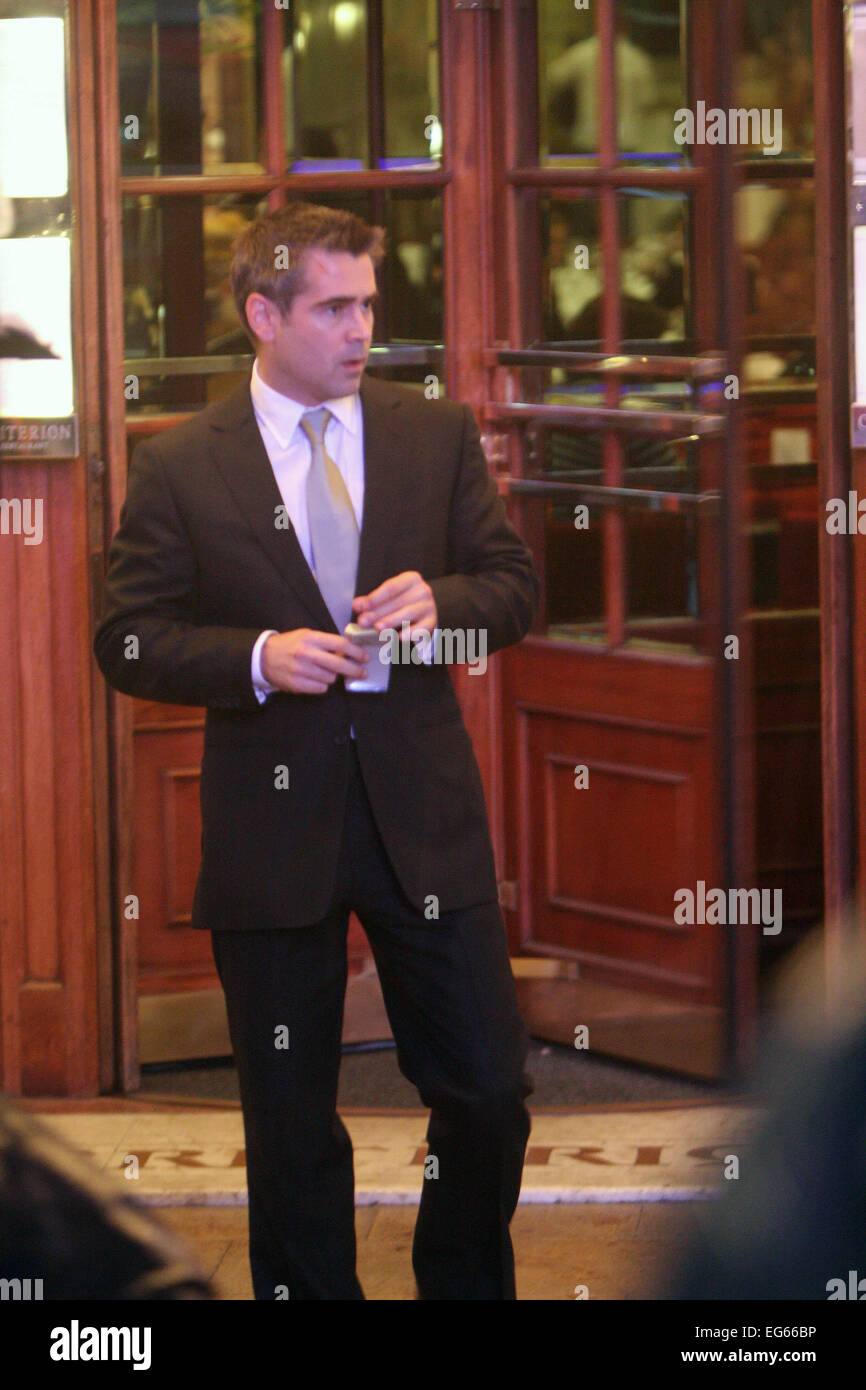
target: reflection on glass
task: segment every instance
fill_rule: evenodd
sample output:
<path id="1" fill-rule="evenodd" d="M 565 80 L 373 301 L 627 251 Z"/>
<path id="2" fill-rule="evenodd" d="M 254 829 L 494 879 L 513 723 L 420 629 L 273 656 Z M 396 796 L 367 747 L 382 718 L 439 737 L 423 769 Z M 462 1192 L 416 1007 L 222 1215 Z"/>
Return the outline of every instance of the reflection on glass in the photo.
<path id="1" fill-rule="evenodd" d="M 259 159 L 260 114 L 258 92 L 258 0 L 177 0 L 169 6 L 158 0 L 117 0 L 121 162 L 124 173 L 197 174 L 255 174 L 264 171 Z"/>
<path id="2" fill-rule="evenodd" d="M 747 350 L 743 359 L 743 375 L 748 387 L 745 440 L 750 484 L 749 538 L 751 546 L 752 605 L 755 610 L 779 612 L 819 607 L 816 469 L 817 415 L 813 388 L 816 376 L 815 329 L 815 222 L 813 183 L 787 180 L 777 185 L 749 183 L 737 194 L 738 237 L 745 263 Z M 773 399 L 772 387 L 783 388 L 788 396 Z"/>
<path id="3" fill-rule="evenodd" d="M 810 410 L 811 420 L 791 421 L 791 407 L 781 407 L 778 413 L 778 422 L 767 420 L 767 410 L 749 431 L 749 478 L 752 501 L 749 528 L 751 555 L 752 610 L 777 612 L 820 608 L 817 506 L 817 463 L 807 462 L 786 464 L 773 461 L 773 435 L 783 430 L 789 437 L 793 425 L 807 440 L 801 452 L 815 455 L 808 441 L 816 432 L 815 408 Z M 763 461 L 769 451 L 770 462 Z"/>
<path id="4" fill-rule="evenodd" d="M 624 195 L 620 200 L 620 256 L 622 337 L 624 341 L 681 340 L 687 330 L 688 281 L 687 268 L 687 201 L 684 195 Z M 572 200 L 546 197 L 539 200 L 544 263 L 542 292 L 544 337 L 549 341 L 583 344 L 602 340 L 603 265 L 597 200 L 591 197 Z"/>
<path id="5" fill-rule="evenodd" d="M 543 256 L 543 276 L 542 297 L 544 338 L 550 341 L 565 341 L 573 336 L 571 331 L 584 309 L 601 295 L 602 271 L 598 206 L 595 198 L 567 200 L 544 197 L 539 202 Z"/>
<path id="6" fill-rule="evenodd" d="M 366 4 L 351 0 L 335 4 L 327 0 L 305 0 L 295 5 L 287 23 L 283 65 L 287 160 L 291 168 L 325 168 L 404 167 L 440 162 L 442 136 L 438 103 L 438 6 L 435 0 L 381 0 L 381 26 L 370 23 Z M 369 73 L 376 74 L 381 102 L 371 103 Z"/>
<path id="7" fill-rule="evenodd" d="M 252 198 L 168 198 L 158 201 L 150 197 L 123 199 L 125 348 L 127 360 L 249 354 L 249 342 L 239 324 L 228 280 L 232 243 L 251 220 L 265 210 L 265 204 Z M 141 373 L 140 394 L 129 399 L 131 410 L 147 406 L 174 409 L 191 408 L 205 401 L 205 384 L 198 376 Z"/>
<path id="8" fill-rule="evenodd" d="M 382 0 L 383 37 L 384 158 L 374 156 L 373 162 L 389 167 L 440 163 L 442 150 L 442 131 L 439 107 L 438 54 L 438 5 L 436 0 Z"/>
<path id="9" fill-rule="evenodd" d="M 697 533 L 694 510 L 687 504 L 678 512 L 652 504 L 626 506 L 622 513 L 625 531 L 627 639 L 631 642 L 694 646 L 699 640 Z M 565 492 L 560 496 L 531 499 L 545 508 L 546 629 L 549 635 L 576 640 L 605 640 L 607 632 L 603 595 L 604 510 L 580 492 Z M 623 434 L 623 487 L 693 495 L 697 484 L 698 445 L 693 437 L 668 439 L 643 433 Z M 537 466 L 528 476 L 565 485 L 604 486 L 604 432 L 575 426 L 541 426 Z M 586 379 L 573 395 L 562 391 L 544 397 L 547 403 L 600 405 L 598 384 Z M 653 404 L 653 392 L 670 393 L 672 383 L 646 383 L 628 389 L 623 406 L 645 409 Z M 686 383 L 675 383 L 672 388 L 685 396 Z"/>
<path id="10" fill-rule="evenodd" d="M 782 111 L 782 155 L 810 155 L 814 147 L 813 86 L 811 0 L 751 0 L 743 9 L 743 48 L 739 65 L 738 101 L 742 107 Z M 755 145 L 743 152 L 749 157 L 765 158 L 759 145 Z"/>
<path id="11" fill-rule="evenodd" d="M 675 141 L 675 112 L 686 104 L 686 78 L 681 46 L 686 8 L 682 0 L 633 0 L 616 8 L 617 148 L 621 157 L 643 163 L 683 163 L 685 149 Z M 599 147 L 599 90 L 601 53 L 590 10 L 575 10 L 553 0 L 542 0 L 539 6 L 540 157 L 544 163 L 571 156 L 570 162 L 582 163 L 597 158 Z"/>
<path id="12" fill-rule="evenodd" d="M 545 628 L 546 635 L 576 638 L 586 633 L 604 636 L 603 558 L 603 511 L 597 507 L 590 507 L 588 524 L 579 530 L 575 525 L 575 501 L 538 498 L 530 500 L 544 508 Z"/>
<path id="13" fill-rule="evenodd" d="M 787 340 L 796 335 L 815 336 L 815 237 L 814 192 L 812 183 L 789 182 L 779 186 L 748 184 L 737 193 L 738 237 L 744 255 L 746 279 L 746 328 L 749 338 L 778 338 L 778 343 L 765 344 L 747 353 L 744 363 L 746 379 L 754 383 L 775 381 L 785 378 L 814 379 L 815 371 L 814 344 L 792 344 Z"/>
<path id="14" fill-rule="evenodd" d="M 698 561 L 697 528 L 694 511 L 662 512 L 643 507 L 628 510 L 625 515 L 627 567 L 626 584 L 628 637 L 631 642 L 674 643 L 695 641 L 696 635 L 694 624 L 698 616 Z"/>
<path id="15" fill-rule="evenodd" d="M 283 55 L 284 100 L 286 117 L 286 140 L 289 164 L 310 164 L 362 169 L 366 161 L 368 144 L 367 29 L 366 5 L 348 0 L 336 5 L 327 0 L 303 0 L 292 7 Z"/>
<path id="16" fill-rule="evenodd" d="M 444 338 L 444 297 L 442 215 L 441 198 L 393 191 L 386 198 L 385 222 L 390 250 L 385 262 L 386 315 L 382 324 L 382 341 L 417 340 L 442 343 Z"/>
<path id="17" fill-rule="evenodd" d="M 693 484 L 695 459 L 692 440 L 671 440 L 660 436 L 631 434 L 622 436 L 624 476 L 623 485 L 632 488 L 662 489 L 668 491 L 689 490 Z M 551 428 L 546 434 L 542 456 L 543 474 L 560 480 L 603 484 L 603 458 L 604 434 L 598 430 L 575 428 Z M 684 383 L 642 381 L 625 386 L 621 399 L 622 408 L 642 410 L 684 408 L 688 399 Z M 603 404 L 603 385 L 597 380 L 544 394 L 544 403 L 601 408 Z"/>
<path id="18" fill-rule="evenodd" d="M 698 644 L 698 534 L 693 512 L 662 512 L 643 507 L 626 509 L 623 514 L 625 528 L 627 641 L 631 645 L 694 646 Z M 578 500 L 540 500 L 545 509 L 545 635 L 574 640 L 605 640 L 607 632 L 603 590 L 604 540 L 603 510 L 590 506 L 581 526 L 576 525 Z"/>

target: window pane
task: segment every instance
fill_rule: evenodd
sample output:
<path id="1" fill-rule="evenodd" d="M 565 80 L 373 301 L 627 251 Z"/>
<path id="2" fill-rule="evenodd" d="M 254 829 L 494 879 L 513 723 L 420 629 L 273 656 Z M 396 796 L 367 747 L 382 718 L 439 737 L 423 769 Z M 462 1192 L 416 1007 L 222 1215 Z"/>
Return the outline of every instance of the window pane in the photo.
<path id="1" fill-rule="evenodd" d="M 683 437 L 674 439 L 659 435 L 629 433 L 622 436 L 623 458 L 623 486 L 675 492 L 694 491 L 696 459 L 693 440 L 684 433 Z M 543 428 L 541 447 L 538 451 L 538 468 L 530 471 L 530 476 L 591 484 L 603 483 L 603 432 L 592 428 L 563 426 Z M 690 402 L 686 383 L 642 381 L 638 383 L 624 383 L 620 400 L 622 408 L 646 412 L 688 410 Z M 604 408 L 604 383 L 596 378 L 592 381 L 563 384 L 543 393 L 543 404 Z M 566 375 L 561 368 L 557 374 Z"/>
<path id="2" fill-rule="evenodd" d="M 597 121 L 591 92 L 580 91 L 574 73 L 591 60 L 597 63 L 597 44 L 592 11 L 565 5 L 558 0 L 538 0 L 538 45 L 540 113 L 539 118 L 540 159 L 544 162 L 583 151 L 585 156 L 574 163 L 594 163 L 593 152 L 597 150 Z M 590 88 L 594 85 L 594 70 Z"/>
<path id="3" fill-rule="evenodd" d="M 283 59 L 284 93 L 289 163 L 364 168 L 368 157 L 367 6 L 354 0 L 344 0 L 336 5 L 329 0 L 303 0 L 293 6 Z"/>
<path id="4" fill-rule="evenodd" d="M 698 526 L 695 511 L 668 512 L 642 507 L 624 509 L 626 557 L 626 639 L 629 645 L 693 649 L 701 642 L 698 573 Z M 605 508 L 589 503 L 581 513 L 581 502 L 572 498 L 550 499 L 528 496 L 525 501 L 544 510 L 545 610 L 538 634 L 573 641 L 607 641 L 604 595 Z"/>
<path id="5" fill-rule="evenodd" d="M 620 305 L 623 341 L 679 340 L 688 333 L 689 301 L 687 202 L 685 195 L 624 195 L 620 200 Z M 569 200 L 544 196 L 539 200 L 542 246 L 546 251 L 543 289 L 543 329 L 547 341 L 582 343 L 601 341 L 603 275 L 598 200 L 592 197 Z"/>
<path id="6" fill-rule="evenodd" d="M 576 639 L 586 636 L 604 637 L 603 557 L 603 510 L 598 507 L 589 507 L 588 525 L 579 529 L 575 524 L 575 503 L 570 500 L 557 501 L 531 498 L 531 503 L 544 507 L 545 583 L 545 632 L 550 636 Z"/>
<path id="7" fill-rule="evenodd" d="M 778 185 L 750 184 L 739 190 L 737 203 L 738 237 L 745 259 L 746 285 L 746 332 L 752 343 L 744 359 L 744 375 L 750 384 L 780 383 L 784 379 L 803 381 L 815 378 L 815 241 L 814 190 L 811 182 L 787 182 Z"/>
<path id="8" fill-rule="evenodd" d="M 692 510 L 679 512 L 656 511 L 644 507 L 627 510 L 626 515 L 626 592 L 628 637 L 633 642 L 692 643 L 696 638 L 695 623 L 698 617 L 698 557 L 696 513 Z"/>
<path id="9" fill-rule="evenodd" d="M 439 109 L 438 51 L 438 0 L 383 0 L 384 159 L 376 161 L 386 167 L 440 163 L 442 142 L 441 113 Z"/>
<path id="10" fill-rule="evenodd" d="M 616 66 L 617 82 L 617 147 L 622 157 L 643 164 L 683 164 L 688 152 L 675 141 L 675 112 L 686 104 L 686 76 L 684 64 L 685 0 L 625 0 L 617 6 Z M 556 0 L 540 0 L 538 14 L 540 121 L 540 162 L 582 165 L 596 161 L 599 148 L 599 88 L 600 48 L 591 8 L 577 10 Z"/>
<path id="11" fill-rule="evenodd" d="M 745 444 L 749 473 L 752 609 L 779 612 L 819 607 L 818 554 L 817 434 L 815 324 L 815 232 L 814 187 L 810 181 L 776 183 L 748 184 L 738 193 L 738 234 L 745 261 L 747 343 L 742 366 L 748 389 L 745 394 Z"/>
<path id="12" fill-rule="evenodd" d="M 602 291 L 603 268 L 601 263 L 598 200 L 592 197 L 569 200 L 543 196 L 539 201 L 541 224 L 541 243 L 544 254 L 544 281 L 542 289 L 544 339 L 551 341 L 568 341 L 587 307 L 597 302 Z"/>
<path id="13" fill-rule="evenodd" d="M 127 394 L 130 409 L 154 407 L 170 410 L 193 409 L 222 393 L 218 382 L 211 389 L 202 375 L 155 374 L 144 367 L 138 372 L 134 359 L 248 355 L 251 345 L 239 324 L 229 283 L 231 245 L 248 223 L 265 210 L 265 203 L 254 198 L 170 197 L 157 200 L 148 196 L 123 199 L 124 259 L 124 306 L 127 371 L 141 377 L 139 396 Z"/>
<path id="14" fill-rule="evenodd" d="M 700 645 L 698 565 L 698 525 L 694 510 L 671 512 L 642 507 L 626 507 L 623 511 L 626 553 L 626 638 L 630 646 L 692 647 Z M 605 509 L 588 503 L 584 511 L 580 500 L 529 499 L 544 508 L 545 635 L 567 639 L 604 641 L 607 637 L 603 584 Z"/>
<path id="15" fill-rule="evenodd" d="M 781 148 L 778 153 L 789 156 L 809 156 L 814 148 L 811 0 L 750 0 L 743 8 L 744 37 L 739 67 L 739 102 L 745 109 L 780 110 Z M 761 146 L 755 145 L 743 152 L 749 157 L 765 158 Z"/>
<path id="16" fill-rule="evenodd" d="M 235 174 L 264 172 L 259 160 L 260 114 L 258 91 L 258 0 L 117 0 L 121 164 L 123 174 Z"/>
<path id="17" fill-rule="evenodd" d="M 419 340 L 440 343 L 444 342 L 443 259 L 442 210 L 440 196 L 392 191 L 386 197 L 386 225 L 392 253 L 386 260 L 388 297 L 388 315 L 383 327 L 383 340 Z"/>
<path id="18" fill-rule="evenodd" d="M 680 165 L 687 161 L 686 148 L 675 141 L 676 112 L 687 105 L 686 40 L 686 0 L 619 0 L 617 7 L 617 103 L 618 117 L 617 146 L 621 158 L 637 164 Z"/>
<path id="19" fill-rule="evenodd" d="M 356 0 L 302 0 L 287 19 L 283 67 L 288 162 L 290 167 L 317 168 L 405 167 L 440 163 L 441 151 L 438 70 L 438 0 L 381 0 L 381 29 L 370 20 L 367 5 Z M 380 73 L 380 100 L 371 102 L 370 71 Z"/>
<path id="20" fill-rule="evenodd" d="M 748 417 L 750 502 L 749 534 L 751 543 L 752 609 L 776 612 L 820 608 L 818 538 L 817 463 L 811 462 L 785 464 L 775 461 L 774 436 L 782 432 L 789 441 L 795 432 L 803 437 L 802 453 L 813 453 L 816 428 L 815 407 L 779 407 L 768 421 L 766 411 Z"/>
<path id="21" fill-rule="evenodd" d="M 693 648 L 702 644 L 698 575 L 698 521 L 693 509 L 671 512 L 643 507 L 626 507 L 623 512 L 626 547 L 627 644 Z M 529 496 L 526 503 L 544 508 L 544 555 L 545 589 L 544 625 L 539 634 L 575 641 L 606 641 L 605 592 L 605 508 L 572 496 L 563 500 Z"/>

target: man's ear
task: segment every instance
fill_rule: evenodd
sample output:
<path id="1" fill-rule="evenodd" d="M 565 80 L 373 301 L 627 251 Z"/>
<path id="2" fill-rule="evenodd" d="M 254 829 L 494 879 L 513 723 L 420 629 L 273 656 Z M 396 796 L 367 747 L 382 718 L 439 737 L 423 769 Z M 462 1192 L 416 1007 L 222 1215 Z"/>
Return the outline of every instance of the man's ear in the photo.
<path id="1" fill-rule="evenodd" d="M 245 311 L 248 322 L 253 334 L 258 341 L 271 341 L 275 335 L 276 326 L 279 318 L 279 311 L 276 305 L 265 296 L 258 292 L 251 292 L 245 302 Z"/>

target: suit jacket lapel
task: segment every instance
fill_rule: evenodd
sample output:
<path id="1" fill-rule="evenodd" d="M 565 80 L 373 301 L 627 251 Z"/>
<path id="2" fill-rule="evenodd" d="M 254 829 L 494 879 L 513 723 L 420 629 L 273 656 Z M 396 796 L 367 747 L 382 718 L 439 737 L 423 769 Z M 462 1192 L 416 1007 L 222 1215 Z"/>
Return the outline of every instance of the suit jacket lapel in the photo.
<path id="1" fill-rule="evenodd" d="M 248 382 L 215 407 L 211 420 L 211 444 L 214 461 L 260 545 L 309 612 L 318 630 L 337 630 L 290 523 L 287 529 L 277 528 L 275 521 L 282 500 L 252 407 Z M 356 592 L 362 594 L 381 580 L 381 567 L 396 515 L 394 488 L 402 479 L 394 457 L 393 417 L 400 403 L 384 384 L 364 378 L 361 387 L 364 441 L 364 504 Z"/>
<path id="2" fill-rule="evenodd" d="M 284 526 L 276 527 L 277 509 L 283 505 L 272 467 L 257 424 L 247 383 L 222 402 L 212 415 L 212 452 L 216 466 L 250 525 L 258 542 L 274 564 L 282 577 L 305 605 L 319 630 L 335 630 L 334 624 L 298 541 L 294 528 L 287 518 Z"/>

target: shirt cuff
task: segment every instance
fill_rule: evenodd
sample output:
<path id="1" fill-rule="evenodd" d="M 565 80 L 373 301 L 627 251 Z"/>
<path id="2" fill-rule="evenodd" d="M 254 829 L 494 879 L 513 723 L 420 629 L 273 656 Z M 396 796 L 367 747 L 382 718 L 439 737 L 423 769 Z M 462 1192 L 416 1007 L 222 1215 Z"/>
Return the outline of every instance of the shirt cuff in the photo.
<path id="1" fill-rule="evenodd" d="M 271 685 L 263 676 L 261 670 L 261 652 L 265 642 L 270 635 L 279 635 L 276 630 L 265 630 L 260 634 L 253 648 L 251 664 L 251 676 L 254 689 L 260 704 L 265 703 L 268 695 L 278 688 Z"/>

